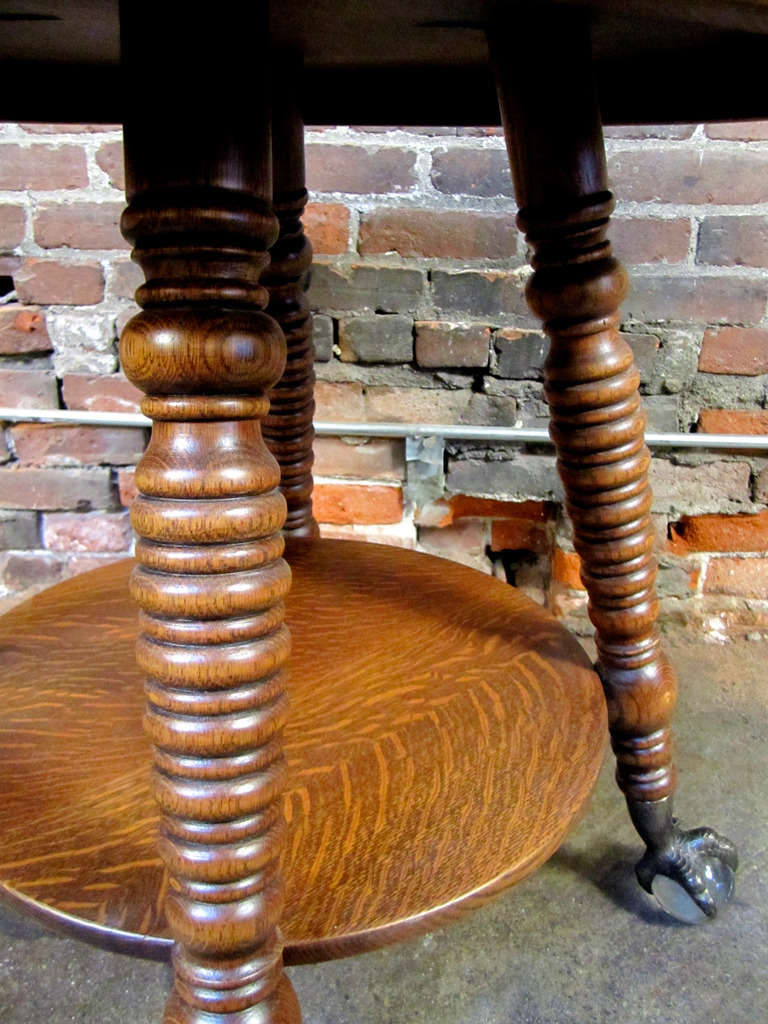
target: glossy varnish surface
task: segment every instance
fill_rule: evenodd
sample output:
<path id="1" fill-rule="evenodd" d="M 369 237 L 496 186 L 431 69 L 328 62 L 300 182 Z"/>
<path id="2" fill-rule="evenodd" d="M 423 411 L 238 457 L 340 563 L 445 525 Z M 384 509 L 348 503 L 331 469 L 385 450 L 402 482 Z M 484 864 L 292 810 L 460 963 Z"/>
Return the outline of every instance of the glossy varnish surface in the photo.
<path id="1" fill-rule="evenodd" d="M 608 189 L 600 118 L 590 71 L 589 27 L 581 12 L 550 26 L 545 16 L 533 15 L 521 26 L 528 39 L 546 38 L 553 71 L 539 89 L 527 88 L 538 67 L 534 48 L 526 49 L 517 63 L 508 61 L 503 44 L 520 26 L 501 19 L 493 35 L 501 107 L 520 213 L 517 221 L 532 248 L 534 273 L 525 291 L 530 307 L 541 319 L 551 342 L 545 369 L 545 391 L 551 414 L 551 431 L 582 568 L 581 576 L 589 594 L 589 614 L 596 628 L 598 667 L 605 687 L 619 785 L 629 798 L 647 802 L 671 796 L 675 782 L 670 725 L 676 690 L 675 676 L 661 648 L 657 625 L 656 566 L 648 473 L 651 458 L 643 437 L 646 419 L 638 389 L 640 379 L 631 350 L 619 333 L 619 308 L 627 289 L 627 274 L 612 254 L 608 235 L 613 199 Z"/>
<path id="2" fill-rule="evenodd" d="M 320 536 L 312 511 L 312 490 L 314 390 L 314 349 L 312 341 L 312 318 L 306 293 L 313 248 L 304 233 L 301 219 L 308 197 L 305 185 L 303 124 L 299 115 L 293 91 L 298 87 L 300 70 L 295 61 L 275 56 L 276 70 L 286 82 L 275 100 L 272 133 L 274 209 L 280 223 L 280 235 L 270 251 L 270 264 L 261 279 L 269 291 L 268 311 L 282 328 L 286 341 L 286 365 L 281 379 L 270 393 L 270 409 L 263 426 L 264 439 L 280 466 L 280 486 L 287 503 L 286 532 L 303 536 Z"/>
<path id="3" fill-rule="evenodd" d="M 150 445 L 135 471 L 138 494 L 131 507 L 138 563 L 129 588 L 140 609 L 136 658 L 145 678 L 145 728 L 152 745 L 152 791 L 159 808 L 157 847 L 167 872 L 163 908 L 173 940 L 174 987 L 164 1013 L 164 1024 L 299 1023 L 300 1009 L 282 967 L 281 917 L 284 900 L 279 863 L 286 834 L 282 797 L 287 775 L 281 737 L 288 709 L 285 669 L 291 642 L 283 617 L 291 573 L 282 556 L 285 500 L 279 490 L 280 469 L 263 442 L 260 425 L 285 362 L 285 340 L 277 323 L 264 311 L 269 295 L 259 280 L 279 228 L 271 206 L 270 107 L 267 97 L 267 4 L 258 1 L 241 8 L 241 33 L 235 36 L 201 8 L 185 7 L 183 20 L 172 18 L 173 7 L 136 0 L 121 5 L 123 57 L 136 87 L 124 127 L 127 206 L 120 226 L 146 279 L 135 296 L 142 309 L 123 329 L 119 355 L 126 376 L 146 394 L 141 410 L 154 421 Z M 226 82 L 229 102 L 223 103 L 212 82 Z"/>
<path id="4" fill-rule="evenodd" d="M 356 952 L 431 928 L 528 874 L 556 849 L 587 797 L 602 759 L 605 712 L 600 686 L 579 646 L 550 616 L 508 586 L 461 566 L 399 549 L 347 542 L 296 541 L 288 548 L 296 579 L 287 604 L 294 645 L 290 676 L 291 712 L 285 732 L 289 787 L 283 803 L 289 832 L 283 858 L 287 902 L 282 922 L 288 961 L 321 959 Z M 142 731 L 141 675 L 132 662 L 136 614 L 126 594 L 130 563 L 121 563 L 57 586 L 0 619 L 0 695 L 5 709 L 0 734 L 2 849 L 0 875 L 7 895 L 29 901 L 77 931 L 92 930 L 96 941 L 163 955 L 167 927 L 162 907 L 167 877 L 153 846 L 157 817 L 148 785 L 149 745 Z"/>

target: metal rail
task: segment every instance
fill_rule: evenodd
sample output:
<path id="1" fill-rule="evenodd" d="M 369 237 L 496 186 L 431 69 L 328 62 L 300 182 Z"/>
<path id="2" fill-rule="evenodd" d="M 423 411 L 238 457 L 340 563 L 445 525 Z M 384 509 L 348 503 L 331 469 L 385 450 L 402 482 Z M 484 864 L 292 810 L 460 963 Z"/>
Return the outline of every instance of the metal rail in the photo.
<path id="1" fill-rule="evenodd" d="M 393 422 L 369 423 L 334 421 L 319 421 L 314 424 L 316 434 L 320 436 L 344 436 L 398 438 L 415 437 L 437 437 L 447 440 L 498 442 L 514 442 L 522 444 L 552 444 L 547 431 L 543 429 Z M 56 423 L 147 428 L 151 425 L 151 420 L 139 414 L 100 411 L 58 410 L 0 407 L 0 422 Z M 752 450 L 768 450 L 768 435 L 684 433 L 662 433 L 648 432 L 645 437 L 649 446 L 661 448 Z"/>

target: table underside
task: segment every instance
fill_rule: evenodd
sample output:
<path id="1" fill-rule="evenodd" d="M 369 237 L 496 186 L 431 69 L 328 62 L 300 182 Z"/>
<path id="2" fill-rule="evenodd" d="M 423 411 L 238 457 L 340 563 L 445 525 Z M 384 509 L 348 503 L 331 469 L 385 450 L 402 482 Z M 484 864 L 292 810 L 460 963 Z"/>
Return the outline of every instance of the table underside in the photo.
<path id="1" fill-rule="evenodd" d="M 320 5 L 304 1 L 272 5 L 271 38 L 276 49 L 302 53 L 306 68 L 303 92 L 304 122 L 314 124 L 498 124 L 498 108 L 488 60 L 485 30 L 493 9 L 521 8 L 521 33 L 509 39 L 510 60 L 520 47 L 540 47 L 542 75 L 537 88 L 547 88 L 547 38 L 532 37 L 522 29 L 523 5 L 511 2 L 493 5 L 487 0 L 424 0 L 419 4 L 388 0 L 373 3 L 346 0 Z M 768 117 L 768 92 L 763 88 L 762 73 L 768 53 L 768 1 L 763 0 L 665 5 L 649 0 L 628 0 L 620 5 L 604 0 L 590 0 L 592 18 L 594 59 L 604 123 L 673 122 Z M 125 84 L 120 71 L 120 43 L 117 0 L 2 0 L 0 13 L 3 29 L 0 39 L 0 119 L 11 120 L 123 122 Z M 220 24 L 234 32 L 247 31 L 251 5 L 227 3 L 215 7 Z M 573 0 L 556 0 L 556 7 L 574 7 Z"/>

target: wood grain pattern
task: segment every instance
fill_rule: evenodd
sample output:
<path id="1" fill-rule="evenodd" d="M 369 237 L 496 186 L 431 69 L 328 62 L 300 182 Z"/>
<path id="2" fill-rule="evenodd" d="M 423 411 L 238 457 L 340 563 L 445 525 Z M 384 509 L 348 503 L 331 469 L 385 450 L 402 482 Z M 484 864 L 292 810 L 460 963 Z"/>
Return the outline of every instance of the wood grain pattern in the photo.
<path id="1" fill-rule="evenodd" d="M 620 304 L 628 287 L 625 271 L 613 257 L 606 235 L 613 201 L 608 189 L 600 118 L 590 74 L 589 25 L 581 12 L 560 12 L 555 20 L 540 12 L 527 15 L 522 28 L 530 39 L 545 31 L 549 74 L 535 89 L 520 84 L 533 80 L 539 58 L 533 46 L 521 62 L 509 60 L 503 46 L 514 26 L 501 20 L 493 37 L 501 108 L 520 211 L 518 222 L 533 250 L 534 274 L 527 288 L 528 303 L 542 321 L 552 344 L 545 369 L 545 390 L 551 413 L 551 429 L 574 531 L 574 544 L 582 559 L 582 577 L 589 594 L 589 614 L 596 627 L 600 673 L 605 687 L 619 785 L 628 798 L 645 801 L 666 798 L 675 789 L 669 724 L 675 700 L 675 676 L 659 646 L 653 530 L 650 519 L 652 495 L 647 481 L 650 456 L 644 441 L 645 416 L 638 390 L 639 378 L 630 349 L 618 334 Z"/>
<path id="2" fill-rule="evenodd" d="M 293 540 L 287 549 L 296 581 L 286 601 L 294 648 L 291 663 L 291 713 L 284 734 L 289 777 L 284 806 L 289 835 L 282 857 L 287 892 L 282 926 L 288 963 L 347 955 L 428 930 L 524 877 L 554 852 L 583 806 L 601 764 L 606 711 L 600 685 L 578 643 L 543 610 L 506 585 L 451 562 L 394 548 L 350 542 Z M 142 730 L 141 674 L 134 664 L 135 612 L 125 592 L 132 565 L 125 561 L 61 584 L 0 618 L 0 751 L 1 891 L 49 920 L 103 944 L 159 956 L 167 955 L 168 927 L 163 905 L 168 876 L 153 846 L 157 817 L 147 777 L 152 752 Z"/>
<path id="3" fill-rule="evenodd" d="M 254 1021 L 264 1024 L 298 1024 L 302 1015 L 283 970 L 279 924 L 284 901 L 279 859 L 286 832 L 281 799 L 287 773 L 281 739 L 288 708 L 284 668 L 291 647 L 283 607 L 292 576 L 282 556 L 285 501 L 278 489 L 280 469 L 263 442 L 260 422 L 269 408 L 268 392 L 280 378 L 285 362 L 285 341 L 279 326 L 264 310 L 269 295 L 260 280 L 279 227 L 271 207 L 270 112 L 266 78 L 267 4 L 241 5 L 237 40 L 234 21 L 224 29 L 202 9 L 139 2 L 123 5 L 123 57 L 139 86 L 124 127 L 127 207 L 120 226 L 146 279 L 135 296 L 143 310 L 126 325 L 119 346 L 125 376 L 146 393 L 141 410 L 155 421 L 149 446 L 134 475 L 138 492 L 130 516 L 139 538 L 130 590 L 140 609 L 137 662 L 146 677 L 144 726 L 152 745 L 152 790 L 159 807 L 158 848 L 167 873 L 163 894 L 165 918 L 173 940 L 174 987 L 165 1010 L 165 1024 L 209 1024 Z M 225 80 L 233 103 L 223 106 L 210 86 Z M 184 82 L 183 103 L 173 102 Z M 241 108 L 248 87 L 248 111 Z"/>
<path id="4" fill-rule="evenodd" d="M 281 379 L 270 393 L 270 411 L 264 420 L 263 431 L 266 444 L 281 466 L 281 490 L 287 502 L 286 532 L 311 537 L 320 536 L 312 512 L 312 490 L 314 390 L 314 349 L 312 341 L 312 319 L 305 291 L 312 258 L 312 246 L 304 234 L 301 219 L 308 197 L 305 186 L 303 126 L 294 93 L 299 86 L 301 67 L 287 54 L 275 56 L 275 69 L 283 84 L 274 103 L 272 140 L 274 183 L 274 208 L 280 224 L 280 235 L 270 251 L 271 263 L 262 277 L 270 296 L 267 312 L 280 324 L 285 336 L 287 349 L 286 366 Z"/>

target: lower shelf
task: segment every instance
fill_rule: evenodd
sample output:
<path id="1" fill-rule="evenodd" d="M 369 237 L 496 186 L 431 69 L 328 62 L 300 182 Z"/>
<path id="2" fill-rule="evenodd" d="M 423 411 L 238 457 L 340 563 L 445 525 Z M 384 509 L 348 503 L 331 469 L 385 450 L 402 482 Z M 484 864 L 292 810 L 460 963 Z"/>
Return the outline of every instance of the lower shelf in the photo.
<path id="1" fill-rule="evenodd" d="M 602 688 L 579 645 L 549 614 L 502 582 L 442 559 L 389 547 L 342 541 L 291 541 L 286 554 L 295 574 L 287 611 L 294 645 L 290 675 L 291 715 L 284 738 L 292 779 L 284 801 L 290 834 L 284 860 L 286 963 L 320 960 L 366 950 L 431 929 L 523 878 L 554 853 L 584 804 L 599 771 L 607 733 Z M 163 912 L 164 870 L 153 848 L 157 817 L 149 789 L 150 747 L 142 732 L 143 685 L 133 657 L 137 617 L 126 587 L 133 563 L 126 560 L 55 586 L 0 618 L 0 894 L 50 923 L 105 946 L 161 958 L 171 951 Z"/>

